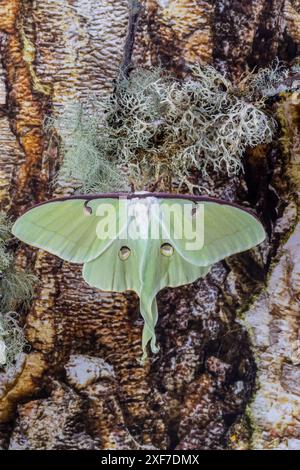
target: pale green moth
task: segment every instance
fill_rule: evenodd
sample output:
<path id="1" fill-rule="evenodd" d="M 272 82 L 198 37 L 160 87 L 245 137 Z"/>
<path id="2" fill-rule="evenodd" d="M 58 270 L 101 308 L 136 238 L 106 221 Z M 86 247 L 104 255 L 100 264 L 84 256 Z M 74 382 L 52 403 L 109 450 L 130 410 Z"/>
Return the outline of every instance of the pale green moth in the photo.
<path id="1" fill-rule="evenodd" d="M 79 196 L 57 199 L 35 206 L 19 218 L 15 223 L 12 230 L 13 234 L 24 242 L 47 251 L 67 261 L 83 264 L 83 277 L 88 284 L 101 290 L 122 292 L 128 290 L 134 290 L 140 297 L 140 312 L 144 319 L 144 325 L 142 338 L 143 360 L 147 357 L 146 349 L 149 342 L 153 353 L 158 351 L 155 336 L 155 327 L 158 315 L 156 299 L 157 293 L 166 286 L 174 287 L 190 283 L 207 274 L 213 264 L 233 254 L 247 250 L 262 242 L 265 238 L 265 231 L 259 220 L 248 210 L 221 200 L 197 196 L 175 195 L 160 193 L 125 194 L 114 193 L 86 196 Z"/>

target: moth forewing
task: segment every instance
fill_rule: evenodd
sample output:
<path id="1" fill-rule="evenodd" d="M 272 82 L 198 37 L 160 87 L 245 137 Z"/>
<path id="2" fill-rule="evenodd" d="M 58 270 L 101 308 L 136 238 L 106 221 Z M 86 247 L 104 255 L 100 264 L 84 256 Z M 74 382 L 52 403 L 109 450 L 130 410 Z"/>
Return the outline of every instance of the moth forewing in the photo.
<path id="1" fill-rule="evenodd" d="M 184 214 L 182 204 L 174 201 L 168 202 L 169 201 L 164 202 L 164 201 L 160 203 L 160 212 L 161 234 L 161 238 L 167 240 L 182 240 L 183 236 Z"/>
<path id="2" fill-rule="evenodd" d="M 114 206 L 108 203 L 107 204 L 103 203 L 98 206 L 96 214 L 99 218 L 97 225 L 96 230 L 97 237 L 101 240 L 111 240 L 117 238 L 117 214 Z"/>
<path id="3" fill-rule="evenodd" d="M 204 237 L 204 214 L 205 208 L 204 204 L 199 203 L 194 207 L 189 204 L 184 204 L 184 214 L 183 235 L 185 242 L 185 249 L 188 251 L 200 251 L 203 247 L 205 242 Z"/>
<path id="4" fill-rule="evenodd" d="M 132 199 L 128 204 L 128 216 L 127 235 L 128 239 L 135 240 L 147 240 L 149 237 L 150 222 L 151 218 L 150 211 L 150 207 L 151 201 L 136 200 Z"/>
<path id="5" fill-rule="evenodd" d="M 126 238 L 127 229 L 128 225 L 128 200 L 125 198 L 119 198 L 118 200 L 110 201 L 106 203 L 101 201 L 99 203 L 97 207 L 96 214 L 99 219 L 97 225 L 96 234 L 99 239 L 104 240 L 114 240 L 118 238 Z"/>

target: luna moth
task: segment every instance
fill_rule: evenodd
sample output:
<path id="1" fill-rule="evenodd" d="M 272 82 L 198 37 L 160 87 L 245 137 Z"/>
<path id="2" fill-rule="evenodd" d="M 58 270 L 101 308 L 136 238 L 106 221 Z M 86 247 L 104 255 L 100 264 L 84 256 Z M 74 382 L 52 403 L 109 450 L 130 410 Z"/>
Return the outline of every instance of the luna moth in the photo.
<path id="1" fill-rule="evenodd" d="M 31 208 L 14 223 L 12 233 L 21 240 L 35 247 L 41 248 L 70 262 L 83 264 L 83 278 L 91 286 L 102 290 L 122 292 L 128 290 L 135 291 L 140 299 L 140 311 L 144 321 L 142 337 L 143 361 L 147 356 L 147 346 L 149 342 L 153 353 L 158 351 L 155 334 L 155 327 L 158 317 L 156 294 L 165 287 L 174 287 L 191 283 L 207 274 L 213 264 L 233 254 L 247 250 L 262 242 L 265 238 L 264 228 L 255 215 L 246 209 L 225 201 L 206 197 L 157 193 L 112 193 L 96 195 L 74 196 L 51 200 Z"/>

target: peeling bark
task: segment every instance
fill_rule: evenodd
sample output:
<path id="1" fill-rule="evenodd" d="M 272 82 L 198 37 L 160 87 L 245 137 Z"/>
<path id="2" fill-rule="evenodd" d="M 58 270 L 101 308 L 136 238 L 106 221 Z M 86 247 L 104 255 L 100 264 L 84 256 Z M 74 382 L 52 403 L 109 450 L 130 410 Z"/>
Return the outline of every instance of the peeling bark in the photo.
<path id="1" fill-rule="evenodd" d="M 134 449 L 138 448 L 193 449 L 300 448 L 300 427 L 295 415 L 299 407 L 299 312 L 299 264 L 294 257 L 300 236 L 296 229 L 299 177 L 298 94 L 282 97 L 277 109 L 282 127 L 273 146 L 261 146 L 248 152 L 245 158 L 245 175 L 229 179 L 216 174 L 210 194 L 254 206 L 268 228 L 271 243 L 215 265 L 207 277 L 189 286 L 164 290 L 159 297 L 159 321 L 157 335 L 161 349 L 158 358 L 151 357 L 144 368 L 139 363 L 142 324 L 135 295 L 98 292 L 83 283 L 79 269 L 48 254 L 26 248 L 19 253 L 19 264 L 33 268 L 40 280 L 32 306 L 26 317 L 26 333 L 31 349 L 20 362 L 14 374 L 0 374 L 0 441 L 3 448 L 58 449 Z M 126 0 L 12 0 L 6 0 L 0 6 L 1 69 L 0 74 L 0 138 L 2 150 L 0 160 L 0 185 L 1 205 L 15 216 L 34 203 L 55 195 L 69 194 L 74 190 L 64 184 L 54 189 L 51 181 L 59 160 L 57 149 L 50 146 L 43 124 L 46 114 L 54 113 L 70 99 L 83 99 L 92 92 L 101 97 L 112 90 L 123 56 L 128 24 L 128 6 Z M 234 0 L 203 1 L 145 0 L 137 28 L 133 59 L 133 65 L 162 64 L 180 77 L 193 62 L 211 63 L 235 78 L 249 67 L 265 65 L 277 56 L 285 60 L 296 58 L 300 34 L 299 1 L 253 0 L 246 3 Z"/>
<path id="2" fill-rule="evenodd" d="M 38 201 L 44 199 L 45 176 L 41 172 L 43 148 L 43 100 L 37 96 L 33 86 L 35 82 L 31 65 L 34 60 L 34 49 L 30 48 L 30 43 L 26 44 L 23 22 L 29 12 L 20 1 L 6 2 L 7 9 L 1 17 L 3 24 L 0 23 L 1 39 L 1 49 L 2 65 L 6 75 L 7 93 L 6 97 L 7 113 L 11 129 L 25 156 L 25 160 L 18 169 L 12 190 L 11 198 L 18 207 L 22 210 L 25 204 L 33 200 Z"/>

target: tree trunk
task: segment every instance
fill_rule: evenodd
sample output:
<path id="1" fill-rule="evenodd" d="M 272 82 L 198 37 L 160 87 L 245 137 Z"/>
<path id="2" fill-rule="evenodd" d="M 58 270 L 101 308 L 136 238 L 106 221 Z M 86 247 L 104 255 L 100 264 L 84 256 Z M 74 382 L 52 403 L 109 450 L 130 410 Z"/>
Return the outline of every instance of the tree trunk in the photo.
<path id="1" fill-rule="evenodd" d="M 269 240 L 263 247 L 216 264 L 209 275 L 191 285 L 175 289 L 165 289 L 159 296 L 159 322 L 156 328 L 160 352 L 158 357 L 150 357 L 145 366 L 140 365 L 142 325 L 136 295 L 100 292 L 87 286 L 82 279 L 80 269 L 44 252 L 23 247 L 18 250 L 18 264 L 34 271 L 39 279 L 33 303 L 23 320 L 30 349 L 19 360 L 15 370 L 0 374 L 0 441 L 3 449 L 141 449 L 145 447 L 156 449 L 300 449 L 300 338 L 299 333 L 300 241 L 297 217 L 299 179 L 300 97 L 296 92 L 283 95 L 275 106 L 281 125 L 273 144 L 256 147 L 245 155 L 244 172 L 240 177 L 219 177 L 210 189 L 212 195 L 255 207 L 268 230 Z M 73 191 L 70 187 L 53 188 L 52 181 L 59 165 L 59 157 L 55 141 L 44 131 L 44 118 L 72 99 L 83 99 L 92 92 L 100 97 L 111 92 L 123 57 L 129 17 L 128 2 L 123 0 L 2 0 L 0 7 L 1 66 L 0 71 L 0 183 L 1 205 L 14 218 L 35 203 Z M 145 0 L 137 28 L 133 56 L 134 66 L 160 65 L 181 76 L 189 63 L 211 63 L 234 80 L 248 69 L 267 65 L 277 57 L 288 62 L 296 58 L 300 39 L 300 2 L 296 0 Z"/>

